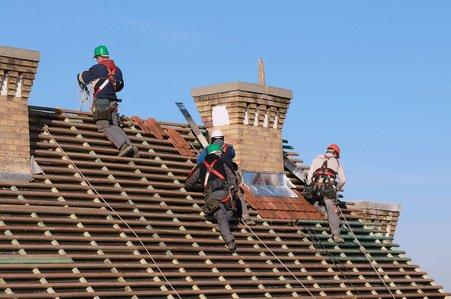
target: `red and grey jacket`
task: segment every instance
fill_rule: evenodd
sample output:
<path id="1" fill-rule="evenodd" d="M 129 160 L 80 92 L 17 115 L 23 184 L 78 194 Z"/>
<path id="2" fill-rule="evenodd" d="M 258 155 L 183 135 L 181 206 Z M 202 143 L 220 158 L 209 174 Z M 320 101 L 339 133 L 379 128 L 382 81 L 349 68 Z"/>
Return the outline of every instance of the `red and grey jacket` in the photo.
<path id="1" fill-rule="evenodd" d="M 106 59 L 93 66 L 88 70 L 78 74 L 77 78 L 80 83 L 87 84 L 94 83 L 94 97 L 98 98 L 102 98 L 114 100 L 117 99 L 116 93 L 122 90 L 124 86 L 124 82 L 122 74 L 120 68 L 116 66 L 113 60 Z"/>
<path id="2" fill-rule="evenodd" d="M 331 154 L 327 153 L 327 154 L 318 156 L 313 160 L 307 176 L 307 184 L 309 185 L 314 181 L 323 180 L 321 181 L 328 180 L 335 181 L 339 190 L 344 185 L 346 181 L 346 177 L 343 168 L 338 159 Z"/>

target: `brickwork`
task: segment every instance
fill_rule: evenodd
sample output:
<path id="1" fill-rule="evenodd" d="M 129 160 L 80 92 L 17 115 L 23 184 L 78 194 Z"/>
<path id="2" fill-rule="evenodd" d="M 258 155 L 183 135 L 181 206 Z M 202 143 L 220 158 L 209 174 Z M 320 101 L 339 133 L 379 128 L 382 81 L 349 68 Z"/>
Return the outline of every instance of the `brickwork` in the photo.
<path id="1" fill-rule="evenodd" d="M 30 151 L 29 134 L 28 111 L 28 99 L 37 69 L 39 58 L 39 53 L 35 51 L 31 51 L 6 47 L 0 47 L 0 173 L 13 173 L 30 174 Z"/>
<path id="2" fill-rule="evenodd" d="M 214 129 L 221 129 L 224 133 L 226 142 L 233 144 L 237 153 L 236 160 L 242 170 L 277 173 L 284 172 L 281 132 L 292 95 L 290 90 L 263 86 L 249 83 L 236 82 L 201 88 L 193 89 L 192 94 L 206 128 L 210 131 Z M 212 108 L 223 104 L 228 111 L 229 125 L 213 127 Z"/>

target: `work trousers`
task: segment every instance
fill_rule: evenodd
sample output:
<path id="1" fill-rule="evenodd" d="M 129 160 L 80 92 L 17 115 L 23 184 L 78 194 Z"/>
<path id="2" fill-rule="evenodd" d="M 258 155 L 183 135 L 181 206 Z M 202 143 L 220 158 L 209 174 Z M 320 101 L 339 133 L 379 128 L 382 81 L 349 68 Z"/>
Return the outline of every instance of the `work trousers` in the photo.
<path id="1" fill-rule="evenodd" d="M 331 232 L 332 235 L 339 235 L 339 229 L 340 221 L 339 217 L 337 213 L 337 208 L 334 199 L 324 198 L 324 206 L 321 207 L 322 211 L 326 213 L 329 225 Z"/>
<path id="2" fill-rule="evenodd" d="M 218 223 L 218 227 L 223 238 L 226 243 L 231 241 L 235 239 L 230 229 L 229 221 L 230 221 L 233 215 L 233 209 L 229 208 L 228 208 L 223 204 L 221 203 L 219 204 L 220 208 L 214 212 L 213 216 L 214 218 Z"/>
<path id="3" fill-rule="evenodd" d="M 128 137 L 123 131 L 120 127 L 120 118 L 117 111 L 118 106 L 116 101 L 110 101 L 106 102 L 108 106 L 104 105 L 106 99 L 94 99 L 93 107 L 95 112 L 93 113 L 99 133 L 100 132 L 104 133 L 108 140 L 114 144 L 116 148 L 120 149 L 120 148 L 124 143 L 131 144 L 131 142 Z"/>
<path id="4" fill-rule="evenodd" d="M 237 201 L 238 205 L 238 211 L 237 215 L 238 217 L 241 213 L 241 218 L 242 220 L 246 220 L 249 219 L 249 212 L 247 204 L 244 198 L 243 194 L 237 194 L 237 196 L 239 200 Z"/>

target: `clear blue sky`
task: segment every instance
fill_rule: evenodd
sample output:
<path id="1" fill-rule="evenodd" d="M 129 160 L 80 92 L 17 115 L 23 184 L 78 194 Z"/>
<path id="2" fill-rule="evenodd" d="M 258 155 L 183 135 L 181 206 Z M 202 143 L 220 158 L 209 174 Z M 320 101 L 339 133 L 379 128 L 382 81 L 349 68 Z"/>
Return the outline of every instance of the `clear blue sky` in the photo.
<path id="1" fill-rule="evenodd" d="M 362 199 L 401 203 L 403 207 L 396 239 L 413 259 L 451 292 L 451 133 L 451 1 L 226 1 L 222 3 L 206 1 L 3 1 L 0 5 L 0 44 L 40 50 L 42 57 L 30 104 L 78 108 L 75 74 L 93 64 L 92 49 L 100 43 L 109 46 L 111 55 L 123 70 L 126 82 L 121 110 L 125 114 L 151 116 L 161 120 L 182 121 L 173 101 L 182 99 L 194 114 L 195 108 L 190 97 L 192 87 L 237 80 L 252 82 L 257 80 L 256 64 L 259 57 L 265 58 L 267 81 L 269 85 L 292 89 L 295 96 L 289 111 L 284 134 L 307 161 L 323 151 L 326 143 L 340 143 L 343 152 L 342 160 L 349 178 L 345 194 L 347 199 Z"/>

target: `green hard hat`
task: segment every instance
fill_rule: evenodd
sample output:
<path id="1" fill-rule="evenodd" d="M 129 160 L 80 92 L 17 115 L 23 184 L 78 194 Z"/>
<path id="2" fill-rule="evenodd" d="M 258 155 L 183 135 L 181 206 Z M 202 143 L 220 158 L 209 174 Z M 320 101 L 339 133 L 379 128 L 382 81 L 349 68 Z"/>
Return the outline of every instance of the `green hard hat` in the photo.
<path id="1" fill-rule="evenodd" d="M 94 50 L 94 58 L 101 56 L 109 57 L 109 52 L 106 46 L 102 45 L 98 45 Z"/>
<path id="2" fill-rule="evenodd" d="M 210 144 L 209 146 L 208 144 L 207 150 L 208 154 L 214 153 L 218 151 L 221 151 L 221 146 L 217 144 Z"/>

